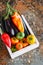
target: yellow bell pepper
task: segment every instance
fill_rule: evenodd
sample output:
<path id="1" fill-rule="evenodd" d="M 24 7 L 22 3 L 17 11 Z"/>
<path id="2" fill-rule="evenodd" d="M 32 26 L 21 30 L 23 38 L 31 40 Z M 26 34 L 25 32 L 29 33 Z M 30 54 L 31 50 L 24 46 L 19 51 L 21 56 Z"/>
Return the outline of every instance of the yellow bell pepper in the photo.
<path id="1" fill-rule="evenodd" d="M 34 35 L 28 35 L 27 38 L 27 42 L 30 44 L 34 44 L 36 40 Z"/>

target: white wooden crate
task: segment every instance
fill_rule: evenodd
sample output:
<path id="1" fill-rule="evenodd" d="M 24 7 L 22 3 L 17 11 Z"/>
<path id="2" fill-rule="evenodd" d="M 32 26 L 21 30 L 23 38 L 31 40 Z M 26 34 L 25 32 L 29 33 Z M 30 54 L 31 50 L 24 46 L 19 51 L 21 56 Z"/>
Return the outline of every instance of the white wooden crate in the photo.
<path id="1" fill-rule="evenodd" d="M 32 50 L 38 47 L 39 47 L 39 43 L 36 37 L 36 43 L 28 46 L 18 51 L 12 53 L 11 49 L 7 46 L 6 46 L 9 53 L 12 59 L 14 59 L 14 58 L 19 56 L 23 54 Z M 23 20 L 24 20 L 25 23 L 29 31 L 33 36 L 34 34 L 26 20 L 24 16 L 22 15 L 21 15 Z"/>

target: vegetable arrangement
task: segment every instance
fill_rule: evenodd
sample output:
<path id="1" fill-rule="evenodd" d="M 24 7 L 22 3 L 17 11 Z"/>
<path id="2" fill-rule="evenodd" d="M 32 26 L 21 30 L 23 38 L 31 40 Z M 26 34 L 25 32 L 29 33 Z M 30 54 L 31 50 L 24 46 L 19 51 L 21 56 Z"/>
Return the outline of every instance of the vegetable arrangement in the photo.
<path id="1" fill-rule="evenodd" d="M 10 6 L 8 2 L 6 8 L 6 14 L 3 18 L 4 24 L 3 22 L 4 26 L 3 27 L 5 30 L 3 34 L 1 36 L 2 41 L 10 48 L 11 48 L 12 52 L 14 52 L 23 48 L 31 44 L 34 44 L 35 42 L 35 36 L 28 33 L 27 30 L 26 26 L 24 25 L 21 17 L 19 13 Z"/>

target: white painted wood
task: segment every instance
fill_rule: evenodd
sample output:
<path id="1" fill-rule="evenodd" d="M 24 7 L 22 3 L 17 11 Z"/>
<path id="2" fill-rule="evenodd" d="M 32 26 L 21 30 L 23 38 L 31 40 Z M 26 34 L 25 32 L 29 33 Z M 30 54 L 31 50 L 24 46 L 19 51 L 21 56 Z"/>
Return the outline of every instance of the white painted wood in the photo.
<path id="1" fill-rule="evenodd" d="M 20 50 L 13 53 L 12 53 L 11 49 L 7 46 L 6 46 L 9 53 L 12 59 L 14 59 L 14 58 L 19 56 L 23 54 L 32 50 L 38 47 L 39 47 L 39 43 L 36 37 L 36 43 L 28 46 Z M 33 36 L 34 34 L 32 30 L 26 20 L 24 16 L 22 15 L 21 15 L 23 19 L 26 24 L 26 25 L 28 28 L 28 29 Z"/>

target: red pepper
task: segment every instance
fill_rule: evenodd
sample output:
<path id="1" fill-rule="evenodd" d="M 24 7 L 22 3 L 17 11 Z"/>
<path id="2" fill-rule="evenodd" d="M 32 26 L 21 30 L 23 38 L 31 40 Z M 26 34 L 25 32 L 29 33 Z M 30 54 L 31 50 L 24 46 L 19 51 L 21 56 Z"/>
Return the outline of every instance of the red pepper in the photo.
<path id="1" fill-rule="evenodd" d="M 2 41 L 10 48 L 11 48 L 11 42 L 10 37 L 7 33 L 3 33 L 1 36 Z"/>

